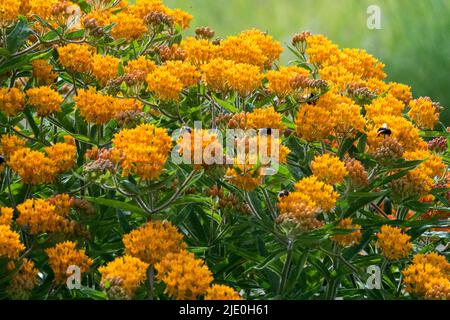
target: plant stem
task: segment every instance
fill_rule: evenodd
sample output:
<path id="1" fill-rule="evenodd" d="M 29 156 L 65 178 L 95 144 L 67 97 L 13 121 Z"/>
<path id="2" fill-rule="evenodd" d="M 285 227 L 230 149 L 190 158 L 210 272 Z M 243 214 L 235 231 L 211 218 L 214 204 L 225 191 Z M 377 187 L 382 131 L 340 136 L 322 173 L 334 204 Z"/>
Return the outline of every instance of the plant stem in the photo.
<path id="1" fill-rule="evenodd" d="M 266 189 L 262 188 L 261 187 L 262 192 L 267 204 L 267 206 L 273 218 L 276 219 L 277 215 L 275 208 L 273 207 L 268 193 Z"/>
<path id="2" fill-rule="evenodd" d="M 282 274 L 282 278 L 281 278 L 279 287 L 278 291 L 278 295 L 281 299 L 284 295 L 284 291 L 286 284 L 287 280 L 289 276 L 289 272 L 291 268 L 293 254 L 294 242 L 290 239 L 288 239 L 287 250 L 287 255 L 285 263 L 283 267 Z"/>
<path id="3" fill-rule="evenodd" d="M 149 300 L 153 300 L 154 299 L 153 295 L 154 289 L 154 265 L 152 264 L 150 264 L 148 271 L 149 289 L 149 293 L 148 298 Z"/>

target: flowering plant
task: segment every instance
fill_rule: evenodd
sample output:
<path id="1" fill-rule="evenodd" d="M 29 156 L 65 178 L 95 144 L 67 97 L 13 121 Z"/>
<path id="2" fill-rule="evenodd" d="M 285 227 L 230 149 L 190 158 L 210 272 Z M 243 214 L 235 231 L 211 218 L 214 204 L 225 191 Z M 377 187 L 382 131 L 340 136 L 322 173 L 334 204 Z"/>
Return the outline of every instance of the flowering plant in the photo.
<path id="1" fill-rule="evenodd" d="M 447 260 L 450 219 L 449 133 L 439 119 L 442 106 L 426 97 L 414 97 L 408 85 L 385 81 L 384 65 L 362 49 L 341 49 L 324 36 L 303 32 L 295 35 L 289 48 L 296 57 L 288 66 L 277 65 L 284 48 L 269 35 L 254 28 L 220 40 L 209 27 L 195 29 L 195 36 L 182 38 L 182 31 L 190 26 L 191 14 L 167 7 L 159 0 L 137 0 L 134 5 L 121 0 L 0 0 L 0 297 L 16 299 L 320 299 L 450 299 L 450 265 Z M 224 136 L 231 137 L 231 144 L 223 145 Z"/>

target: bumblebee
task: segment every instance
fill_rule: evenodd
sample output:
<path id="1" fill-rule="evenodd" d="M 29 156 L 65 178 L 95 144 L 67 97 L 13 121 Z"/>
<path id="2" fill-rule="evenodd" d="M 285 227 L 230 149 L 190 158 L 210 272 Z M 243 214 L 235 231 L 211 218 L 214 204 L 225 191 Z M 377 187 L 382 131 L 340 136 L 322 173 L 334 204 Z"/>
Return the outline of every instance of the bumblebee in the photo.
<path id="1" fill-rule="evenodd" d="M 278 197 L 285 197 L 289 195 L 291 193 L 287 190 L 283 190 L 278 193 Z"/>
<path id="2" fill-rule="evenodd" d="M 317 100 L 318 98 L 313 94 L 315 93 L 310 93 L 309 95 L 305 97 L 307 101 L 307 104 L 310 105 L 316 105 Z"/>
<path id="3" fill-rule="evenodd" d="M 381 128 L 380 128 L 377 130 L 378 136 L 383 135 L 384 137 L 389 136 L 393 133 L 392 132 L 388 127 L 386 123 L 384 123 Z"/>

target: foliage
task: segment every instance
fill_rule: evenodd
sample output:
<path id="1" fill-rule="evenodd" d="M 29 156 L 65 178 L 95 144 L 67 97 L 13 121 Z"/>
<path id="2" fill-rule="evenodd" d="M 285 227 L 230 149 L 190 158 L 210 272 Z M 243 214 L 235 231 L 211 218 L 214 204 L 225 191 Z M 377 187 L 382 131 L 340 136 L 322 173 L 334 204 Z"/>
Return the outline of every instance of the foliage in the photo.
<path id="1" fill-rule="evenodd" d="M 159 0 L 140 0 L 133 6 L 121 1 L 35 1 L 1 0 L 0 97 L 0 297 L 14 299 L 288 299 L 449 299 L 450 291 L 448 241 L 450 189 L 448 134 L 439 119 L 442 106 L 428 98 L 413 98 L 410 86 L 386 81 L 382 63 L 363 50 L 342 49 L 323 36 L 305 32 L 294 35 L 289 50 L 295 58 L 288 66 L 276 66 L 283 48 L 267 34 L 254 29 L 216 41 L 211 28 L 197 28 L 195 37 L 182 38 L 181 32 L 188 27 L 192 16 L 180 10 L 167 8 Z M 244 162 L 229 157 L 228 151 L 239 149 L 233 145 L 213 154 L 206 151 L 220 143 L 219 133 L 234 129 L 254 129 L 256 136 L 247 135 L 232 141 L 244 147 Z M 278 158 L 269 161 L 248 151 L 253 141 L 261 149 L 277 149 Z M 381 274 L 380 290 L 369 287 L 371 266 L 379 266 Z M 81 271 L 81 288 L 69 288 L 64 280 L 70 280 L 74 265 Z M 177 162 L 174 154 L 192 161 L 199 148 L 204 161 L 189 163 Z M 225 164 L 206 162 L 214 157 L 227 160 Z M 196 121 L 202 122 L 203 130 L 195 127 Z"/>

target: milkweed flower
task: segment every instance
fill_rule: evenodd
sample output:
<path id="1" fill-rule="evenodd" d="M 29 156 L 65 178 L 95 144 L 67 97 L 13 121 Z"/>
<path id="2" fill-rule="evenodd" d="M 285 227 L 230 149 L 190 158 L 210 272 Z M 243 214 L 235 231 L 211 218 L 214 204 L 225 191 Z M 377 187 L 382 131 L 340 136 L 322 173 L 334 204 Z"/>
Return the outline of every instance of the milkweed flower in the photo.
<path id="1" fill-rule="evenodd" d="M 310 62 L 320 65 L 327 63 L 331 57 L 337 57 L 340 53 L 339 48 L 333 43 L 329 39 L 322 35 L 310 35 L 305 38 L 307 44 L 306 53 Z"/>
<path id="2" fill-rule="evenodd" d="M 403 282 L 406 292 L 420 297 L 424 297 L 428 299 L 450 299 L 450 264 L 445 257 L 434 252 L 424 254 L 418 254 L 414 255 L 412 263 L 407 268 L 402 271 L 403 277 Z"/>
<path id="3" fill-rule="evenodd" d="M 280 139 L 275 138 L 270 135 L 259 135 L 254 137 L 243 137 L 242 139 L 238 139 L 237 144 L 238 145 L 244 146 L 245 150 L 242 152 L 238 151 L 237 155 L 234 159 L 234 163 L 232 167 L 227 168 L 225 176 L 232 184 L 246 191 L 251 191 L 261 184 L 263 177 L 273 165 L 278 165 L 286 162 L 287 157 L 290 152 L 290 149 L 282 144 Z"/>
<path id="4" fill-rule="evenodd" d="M 408 172 L 407 174 L 400 178 L 392 181 L 390 184 L 390 186 L 395 194 L 401 198 L 405 198 L 418 195 L 423 196 L 427 195 L 431 190 L 435 181 L 430 176 L 428 170 L 421 170 L 419 167 Z"/>
<path id="5" fill-rule="evenodd" d="M 176 25 L 178 25 L 183 29 L 189 28 L 190 22 L 192 20 L 193 16 L 190 14 L 180 9 L 167 9 L 167 15 L 172 18 Z"/>
<path id="6" fill-rule="evenodd" d="M 21 2 L 22 1 L 14 0 L 1 0 L 0 3 L 0 26 L 1 28 L 5 28 L 12 24 L 17 18 L 20 12 Z"/>
<path id="7" fill-rule="evenodd" d="M 16 151 L 25 147 L 26 141 L 22 139 L 15 135 L 6 134 L 0 137 L 0 144 L 3 155 L 7 159 Z"/>
<path id="8" fill-rule="evenodd" d="M 48 85 L 52 84 L 55 80 L 58 74 L 52 71 L 52 67 L 49 63 L 49 62 L 43 59 L 36 59 L 31 62 L 32 66 L 32 73 L 33 77 L 37 79 L 39 83 L 43 84 L 44 85 Z"/>
<path id="9" fill-rule="evenodd" d="M 194 169 L 199 170 L 205 165 L 210 165 L 214 164 L 216 159 L 220 159 L 221 162 L 223 158 L 222 150 L 223 152 L 223 147 L 219 140 L 218 132 L 213 130 L 198 129 L 194 129 L 189 132 L 184 132 L 178 140 L 176 145 L 179 149 L 179 153 L 187 163 L 194 164 Z"/>
<path id="10" fill-rule="evenodd" d="M 0 225 L 4 225 L 9 226 L 11 225 L 13 218 L 14 209 L 7 207 L 1 207 L 0 210 Z"/>
<path id="11" fill-rule="evenodd" d="M 331 114 L 327 109 L 312 105 L 305 104 L 300 107 L 295 120 L 296 132 L 299 137 L 311 142 L 314 141 L 319 141 L 325 139 L 330 136 L 333 129 L 333 125 L 332 121 Z"/>
<path id="12" fill-rule="evenodd" d="M 297 182 L 294 186 L 296 190 L 308 196 L 315 204 L 321 210 L 326 212 L 331 211 L 334 207 L 337 200 L 339 196 L 337 192 L 334 191 L 332 186 L 319 180 L 316 176 L 312 175 L 313 176 L 306 177 Z"/>
<path id="13" fill-rule="evenodd" d="M 294 77 L 299 75 L 308 77 L 310 72 L 303 68 L 295 66 L 291 66 L 287 67 L 282 66 L 277 70 L 271 70 L 267 72 L 266 77 L 268 81 L 268 90 L 273 93 L 280 98 L 284 98 L 294 92 L 295 88 L 292 87 L 292 82 L 291 82 Z"/>
<path id="14" fill-rule="evenodd" d="M 443 162 L 442 157 L 436 154 L 431 154 L 428 150 L 424 149 L 422 150 L 408 151 L 404 152 L 403 157 L 407 160 L 411 161 L 416 160 L 424 160 L 418 166 L 415 170 L 419 170 L 423 172 L 427 172 L 430 178 L 439 177 L 443 176 L 444 172 L 445 172 L 446 166 Z"/>
<path id="15" fill-rule="evenodd" d="M 380 248 L 384 257 L 389 260 L 396 260 L 407 257 L 412 249 L 412 244 L 410 241 L 411 237 L 403 232 L 400 228 L 394 227 L 387 225 L 383 225 L 381 228 L 381 232 L 377 233 L 377 244 Z"/>
<path id="16" fill-rule="evenodd" d="M 148 30 L 144 23 L 143 19 L 132 14 L 125 12 L 121 12 L 111 16 L 110 21 L 115 24 L 111 31 L 111 35 L 116 39 L 124 39 L 128 41 L 132 41 L 141 38 Z"/>
<path id="17" fill-rule="evenodd" d="M 167 70 L 171 74 L 175 76 L 180 80 L 184 87 L 189 87 L 197 84 L 201 77 L 201 73 L 197 69 L 197 68 L 188 62 L 176 60 L 172 61 L 173 60 L 167 62 L 158 68 L 161 70 Z"/>
<path id="18" fill-rule="evenodd" d="M 200 66 L 206 64 L 210 64 L 212 67 L 212 61 L 216 56 L 217 49 L 218 47 L 213 44 L 209 41 L 205 39 L 199 39 L 192 37 L 188 37 L 181 41 L 180 48 L 185 52 L 186 60 L 197 66 Z"/>
<path id="19" fill-rule="evenodd" d="M 227 60 L 231 60 L 238 64 L 247 64 L 251 65 L 256 66 L 258 70 L 261 70 L 268 60 L 259 46 L 255 42 L 250 39 L 246 39 L 238 36 L 231 36 L 221 41 L 217 52 L 216 56 Z"/>
<path id="20" fill-rule="evenodd" d="M 251 29 L 242 32 L 238 35 L 241 39 L 245 39 L 256 44 L 260 49 L 266 58 L 265 66 L 268 67 L 275 61 L 279 59 L 280 56 L 284 49 L 278 41 L 274 41 L 271 36 L 257 29 Z"/>
<path id="21" fill-rule="evenodd" d="M 365 106 L 366 116 L 369 119 L 373 119 L 374 117 L 386 115 L 397 116 L 401 116 L 402 112 L 405 108 L 404 103 L 396 98 L 389 92 L 386 96 L 376 98 L 376 99 L 372 100 L 370 104 Z"/>
<path id="22" fill-rule="evenodd" d="M 140 228 L 135 230 L 124 236 L 123 240 L 126 254 L 138 258 L 143 261 L 150 264 L 154 264 L 160 261 L 165 255 L 183 250 L 186 246 L 183 241 L 183 237 L 171 223 L 166 221 L 151 221 Z"/>
<path id="23" fill-rule="evenodd" d="M 46 202 L 54 206 L 55 208 L 55 212 L 59 215 L 63 217 L 67 217 L 69 215 L 73 202 L 74 199 L 72 198 L 67 194 L 58 194 L 53 196 L 46 199 Z"/>
<path id="24" fill-rule="evenodd" d="M 118 70 L 121 59 L 108 55 L 95 54 L 92 58 L 92 73 L 99 83 L 104 86 L 107 84 L 108 80 L 116 78 L 118 75 Z"/>
<path id="25" fill-rule="evenodd" d="M 323 155 L 315 157 L 311 163 L 311 169 L 314 175 L 320 180 L 330 184 L 335 184 L 343 182 L 344 178 L 349 174 L 345 166 L 346 165 L 335 156 L 327 153 Z"/>
<path id="26" fill-rule="evenodd" d="M 38 282 L 38 274 L 39 270 L 35 268 L 35 265 L 33 261 L 25 258 L 21 262 L 22 265 L 18 272 L 13 275 L 9 284 L 6 290 L 9 296 L 13 299 L 21 299 L 19 300 L 28 299 L 30 296 L 32 291 Z M 15 264 L 13 264 L 15 269 Z"/>
<path id="27" fill-rule="evenodd" d="M 200 68 L 202 72 L 202 77 L 203 81 L 210 90 L 217 92 L 225 93 L 229 88 L 227 80 L 226 73 L 231 67 L 235 65 L 233 61 L 220 58 L 215 58 L 209 62 L 202 65 Z"/>
<path id="28" fill-rule="evenodd" d="M 227 82 L 230 88 L 238 92 L 241 96 L 246 97 L 259 87 L 263 78 L 263 76 L 260 71 L 258 67 L 250 64 L 242 63 L 238 63 L 231 66 L 226 72 L 226 76 Z"/>
<path id="29" fill-rule="evenodd" d="M 73 231 L 74 223 L 66 218 L 64 214 L 62 216 L 61 213 L 54 205 L 49 202 L 42 199 L 28 199 L 23 203 L 18 205 L 17 209 L 19 212 L 19 216 L 16 221 L 19 226 L 28 227 L 30 234 L 37 234 L 47 232 L 54 232 L 69 233 Z"/>
<path id="30" fill-rule="evenodd" d="M 55 277 L 56 283 L 61 284 L 65 284 L 68 278 L 67 271 L 69 266 L 74 265 L 79 267 L 81 274 L 89 271 L 89 269 L 93 262 L 93 260 L 85 254 L 85 250 L 76 250 L 76 243 L 70 241 L 66 241 L 61 243 L 56 244 L 54 247 L 46 249 L 45 251 L 48 256 L 49 262 Z"/>
<path id="31" fill-rule="evenodd" d="M 21 148 L 12 154 L 7 162 L 11 169 L 17 173 L 21 178 L 23 183 L 35 185 L 45 183 L 51 183 L 53 182 L 58 171 L 58 169 L 55 162 L 44 155 L 44 153 L 26 148 Z"/>
<path id="32" fill-rule="evenodd" d="M 166 284 L 166 289 L 165 291 L 169 297 L 179 300 L 188 300 L 195 299 L 206 294 L 211 282 L 213 281 L 212 273 L 205 264 L 203 260 L 198 259 L 197 260 L 193 254 L 184 250 L 178 253 L 169 253 L 158 263 L 154 266 L 157 272 L 157 279 L 158 279 Z"/>
<path id="33" fill-rule="evenodd" d="M 439 115 L 440 109 L 438 105 L 434 103 L 429 97 L 420 97 L 419 99 L 409 101 L 409 106 L 410 110 L 408 113 L 409 116 L 420 128 L 432 130 L 439 120 Z"/>
<path id="34" fill-rule="evenodd" d="M 180 95 L 183 88 L 183 84 L 180 79 L 167 70 L 162 68 L 157 68 L 151 73 L 146 78 L 148 86 L 149 91 L 153 93 L 157 98 L 161 100 L 172 101 L 177 101 L 180 99 Z"/>
<path id="35" fill-rule="evenodd" d="M 396 139 L 398 143 L 402 146 L 405 151 L 413 151 L 419 148 L 426 148 L 426 144 L 421 138 L 417 127 L 412 123 L 403 117 L 397 116 L 384 115 L 382 116 L 378 116 L 371 119 L 371 123 L 368 124 L 367 139 L 368 144 L 371 150 L 377 147 L 378 145 L 385 137 L 379 135 L 378 131 L 385 123 L 392 132 L 391 138 Z"/>
<path id="36" fill-rule="evenodd" d="M 403 157 L 404 151 L 403 147 L 399 143 L 396 139 L 390 137 L 386 137 L 386 138 L 379 141 L 377 146 L 374 152 L 372 153 L 374 158 L 380 163 L 384 165 L 391 163 Z"/>
<path id="37" fill-rule="evenodd" d="M 360 107 L 354 103 L 347 104 L 345 103 L 338 103 L 333 109 L 331 113 L 332 121 L 334 129 L 335 134 L 341 138 L 348 137 L 353 137 L 359 132 L 364 132 L 365 124 L 365 120 L 360 113 Z"/>
<path id="38" fill-rule="evenodd" d="M 368 174 L 363 165 L 359 160 L 353 159 L 350 158 L 345 161 L 345 166 L 349 174 L 348 175 L 349 181 L 351 185 L 355 188 L 365 187 L 369 184 L 368 175 Z"/>
<path id="39" fill-rule="evenodd" d="M 303 232 L 312 230 L 320 227 L 323 225 L 323 221 L 318 220 L 316 216 L 320 213 L 320 209 L 314 201 L 307 195 L 299 191 L 289 192 L 288 196 L 279 197 L 278 200 L 279 215 L 277 218 L 277 223 L 292 224 L 299 230 Z"/>
<path id="40" fill-rule="evenodd" d="M 397 99 L 401 101 L 405 104 L 407 104 L 411 101 L 413 97 L 411 91 L 411 87 L 407 85 L 395 82 L 390 82 L 388 83 L 389 89 L 389 93 Z"/>
<path id="41" fill-rule="evenodd" d="M 142 110 L 142 105 L 139 101 L 130 98 L 126 99 L 117 98 L 97 92 L 97 90 L 93 87 L 89 87 L 89 89 L 82 89 L 78 90 L 78 94 L 73 98 L 76 103 L 76 108 L 80 110 L 80 115 L 89 122 L 99 125 L 104 124 L 117 116 L 121 112 L 132 110 Z"/>
<path id="42" fill-rule="evenodd" d="M 77 150 L 75 144 L 74 139 L 70 136 L 66 136 L 65 139 L 68 142 L 58 143 L 53 145 L 45 148 L 45 152 L 47 153 L 47 157 L 51 160 L 55 162 L 56 166 L 57 173 L 62 173 L 67 171 L 71 169 L 75 165 L 76 161 Z"/>
<path id="43" fill-rule="evenodd" d="M 0 88 L 0 110 L 8 116 L 14 116 L 25 108 L 25 94 L 17 88 Z"/>
<path id="44" fill-rule="evenodd" d="M 49 87 L 45 86 L 40 87 L 28 89 L 26 93 L 27 97 L 27 103 L 32 106 L 36 107 L 38 115 L 42 117 L 48 116 L 52 113 L 61 111 L 61 103 L 63 102 L 63 98 L 55 91 Z"/>
<path id="45" fill-rule="evenodd" d="M 144 74 L 148 74 L 150 73 L 156 69 L 156 65 L 153 61 L 148 59 L 143 56 L 141 56 L 136 59 L 132 60 L 129 60 L 127 64 L 124 68 L 124 72 L 127 74 L 128 73 L 132 73 L 136 71 L 140 71 L 146 73 Z"/>
<path id="46" fill-rule="evenodd" d="M 143 124 L 133 129 L 125 129 L 114 135 L 112 141 L 113 145 L 112 158 L 119 163 L 122 169 L 122 175 L 127 176 L 130 174 L 136 174 L 146 180 L 153 180 L 158 178 L 162 172 L 164 164 L 167 161 L 168 155 L 172 147 L 171 139 L 168 135 L 165 129 L 159 128 L 151 124 Z"/>
<path id="47" fill-rule="evenodd" d="M 11 229 L 8 225 L 0 225 L 0 258 L 17 259 L 22 251 L 25 250 L 25 246 L 21 243 L 19 234 Z"/>
<path id="48" fill-rule="evenodd" d="M 360 230 L 362 225 L 354 224 L 352 218 L 343 218 L 339 223 L 337 227 L 338 229 L 347 230 L 356 230 L 352 232 L 345 234 L 337 234 L 332 237 L 332 240 L 338 243 L 340 246 L 345 247 L 354 245 L 360 242 L 361 237 L 362 235 Z"/>
<path id="49" fill-rule="evenodd" d="M 91 46 L 84 44 L 78 44 L 70 43 L 68 44 L 57 48 L 58 56 L 58 62 L 64 67 L 68 70 L 72 72 L 79 72 L 86 73 L 91 71 L 92 67 L 92 58 L 95 52 L 95 48 Z"/>
<path id="50" fill-rule="evenodd" d="M 114 279 L 120 279 L 120 285 L 124 290 L 127 296 L 131 298 L 134 294 L 136 290 L 147 278 L 147 271 L 149 264 L 144 262 L 137 258 L 126 255 L 122 257 L 119 257 L 103 266 L 98 269 L 102 276 L 101 281 L 102 286 Z"/>
<path id="51" fill-rule="evenodd" d="M 262 176 L 261 176 L 258 168 L 254 165 L 249 164 L 247 160 L 244 164 L 239 163 L 235 158 L 235 163 L 233 167 L 227 168 L 225 176 L 232 184 L 246 191 L 250 191 L 254 189 L 259 186 L 262 182 Z"/>
<path id="52" fill-rule="evenodd" d="M 368 53 L 362 49 L 350 48 L 346 48 L 341 51 L 342 53 L 338 62 L 343 65 L 347 70 L 353 74 L 357 75 L 364 79 L 368 79 L 372 78 L 381 80 L 387 76 L 385 72 L 382 69 L 386 66 L 379 61 L 372 55 Z"/>
<path id="53" fill-rule="evenodd" d="M 282 122 L 282 115 L 276 111 L 272 106 L 264 108 L 256 108 L 250 113 L 246 114 L 247 120 L 246 118 L 247 124 L 247 128 L 258 129 L 276 129 L 281 130 L 285 128 L 285 126 Z"/>
<path id="54" fill-rule="evenodd" d="M 215 284 L 208 289 L 205 298 L 205 300 L 242 300 L 238 292 L 237 292 L 232 288 L 228 286 Z"/>

